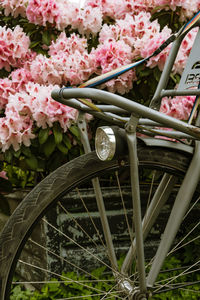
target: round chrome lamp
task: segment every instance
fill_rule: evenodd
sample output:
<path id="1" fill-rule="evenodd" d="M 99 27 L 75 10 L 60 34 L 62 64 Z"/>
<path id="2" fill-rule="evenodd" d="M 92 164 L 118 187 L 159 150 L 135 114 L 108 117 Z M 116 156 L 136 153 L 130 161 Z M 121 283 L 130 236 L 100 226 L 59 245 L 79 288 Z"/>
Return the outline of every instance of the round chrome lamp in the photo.
<path id="1" fill-rule="evenodd" d="M 112 128 L 107 126 L 103 126 L 98 128 L 97 129 L 95 139 L 95 147 L 98 158 L 103 161 L 110 160 L 114 157 L 116 149 L 116 139 L 115 134 Z"/>

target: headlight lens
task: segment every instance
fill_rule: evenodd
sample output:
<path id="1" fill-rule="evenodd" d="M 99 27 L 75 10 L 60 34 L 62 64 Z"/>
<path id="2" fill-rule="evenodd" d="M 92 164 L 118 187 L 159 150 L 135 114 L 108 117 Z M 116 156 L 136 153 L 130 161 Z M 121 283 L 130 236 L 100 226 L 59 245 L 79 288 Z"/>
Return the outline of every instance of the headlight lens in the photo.
<path id="1" fill-rule="evenodd" d="M 103 161 L 107 160 L 111 160 L 114 157 L 116 148 L 116 140 L 114 132 L 112 128 L 111 127 L 103 126 L 98 128 L 97 128 L 95 140 L 95 147 L 98 158 Z"/>

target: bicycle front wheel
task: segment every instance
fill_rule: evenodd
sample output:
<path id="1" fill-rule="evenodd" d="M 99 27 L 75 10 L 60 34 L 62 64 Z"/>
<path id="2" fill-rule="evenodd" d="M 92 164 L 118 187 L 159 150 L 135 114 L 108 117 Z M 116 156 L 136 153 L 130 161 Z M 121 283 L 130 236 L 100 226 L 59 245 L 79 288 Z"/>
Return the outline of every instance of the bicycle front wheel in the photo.
<path id="1" fill-rule="evenodd" d="M 147 294 L 141 296 L 138 286 L 137 258 L 134 251 L 127 267 L 123 263 L 127 258 L 127 254 L 134 245 L 134 212 L 132 206 L 128 158 L 107 162 L 102 162 L 97 158 L 95 153 L 88 153 L 64 165 L 48 176 L 30 192 L 17 208 L 4 229 L 0 239 L 0 299 L 18 299 L 16 295 L 27 294 L 30 300 L 34 294 L 36 299 L 136 299 L 159 298 L 161 293 L 172 293 L 174 289 L 178 289 L 178 293 L 185 292 L 193 297 L 199 298 L 197 285 L 199 268 L 197 247 L 199 246 L 198 229 L 198 214 L 195 208 L 199 201 L 193 202 L 190 211 L 187 215 L 173 245 L 155 284 Z M 144 233 L 144 243 L 147 275 L 151 265 L 177 191 L 191 158 L 180 152 L 154 147 L 138 146 L 142 214 L 146 224 L 152 223 Z M 167 178 L 163 189 L 159 191 L 161 196 L 157 198 L 157 203 L 167 192 L 167 184 L 174 178 L 172 187 L 155 218 L 148 221 L 149 216 L 146 212 L 150 206 L 163 178 Z M 100 216 L 92 181 L 97 176 L 105 208 L 103 214 L 104 222 Z M 192 260 L 187 254 L 192 252 Z M 189 225 L 192 219 L 192 224 L 193 231 Z M 193 224 L 197 220 L 197 225 Z"/>

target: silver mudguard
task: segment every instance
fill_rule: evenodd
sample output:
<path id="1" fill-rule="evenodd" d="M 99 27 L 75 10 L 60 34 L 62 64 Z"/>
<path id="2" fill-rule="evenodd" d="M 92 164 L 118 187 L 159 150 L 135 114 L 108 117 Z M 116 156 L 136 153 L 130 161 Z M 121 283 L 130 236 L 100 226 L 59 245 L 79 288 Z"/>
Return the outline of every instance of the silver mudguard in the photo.
<path id="1" fill-rule="evenodd" d="M 138 140 L 142 141 L 145 145 L 150 146 L 157 147 L 161 147 L 175 149 L 179 151 L 185 152 L 186 153 L 193 154 L 194 150 L 194 147 L 186 144 L 175 142 L 167 140 L 161 139 L 152 138 L 144 137 L 138 137 Z"/>

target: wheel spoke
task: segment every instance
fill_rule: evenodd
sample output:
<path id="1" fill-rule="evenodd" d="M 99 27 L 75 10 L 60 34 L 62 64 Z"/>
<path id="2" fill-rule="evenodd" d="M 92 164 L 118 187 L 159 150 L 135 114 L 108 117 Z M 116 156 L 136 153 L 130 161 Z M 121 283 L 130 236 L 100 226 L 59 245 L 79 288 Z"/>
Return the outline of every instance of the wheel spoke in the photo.
<path id="1" fill-rule="evenodd" d="M 59 255 L 58 255 L 54 252 L 50 251 L 48 248 L 41 245 L 31 239 L 28 240 L 30 241 L 39 247 L 43 249 L 51 254 L 56 257 L 60 259 L 68 264 L 72 266 L 79 271 L 80 271 L 84 274 L 86 274 L 86 275 L 91 277 L 95 279 L 91 280 L 88 281 L 90 282 L 98 282 L 96 281 L 100 282 L 104 280 L 100 280 L 92 274 L 83 269 L 76 265 L 72 262 L 64 258 Z M 103 281 L 106 282 L 106 280 Z M 109 281 L 111 281 L 110 279 Z M 81 282 L 80 280 L 79 282 Z"/>
<path id="2" fill-rule="evenodd" d="M 104 248 L 106 249 L 106 247 L 104 243 L 100 234 L 99 235 L 99 230 L 97 228 L 91 215 L 85 203 L 85 202 L 81 196 L 80 192 L 78 188 L 76 188 L 77 192 L 82 203 L 85 209 L 88 214 L 89 218 L 90 219 L 92 224 L 93 224 L 95 230 Z"/>
<path id="3" fill-rule="evenodd" d="M 89 239 L 97 248 L 98 246 L 94 240 L 84 229 L 76 220 L 70 212 L 62 205 L 60 201 L 59 200 L 58 204 L 62 209 L 74 222 L 82 231 Z M 102 243 L 103 247 L 106 249 L 105 245 L 106 244 Z M 99 234 L 98 230 L 96 228 L 96 230 L 98 233 Z"/>
<path id="4" fill-rule="evenodd" d="M 198 261 L 192 265 L 190 266 L 182 272 L 181 273 L 170 278 L 168 278 L 164 280 L 158 281 L 160 282 L 156 282 L 156 284 L 160 285 L 160 287 L 156 290 L 153 292 L 155 293 L 159 291 L 161 289 L 165 287 L 169 286 L 169 284 L 178 278 L 179 278 L 186 275 L 197 272 L 200 270 L 199 268 L 195 270 L 189 270 L 191 269 L 199 264 L 200 264 L 200 260 Z M 161 286 L 160 283 L 166 281 L 168 281 L 163 285 Z"/>
<path id="5" fill-rule="evenodd" d="M 65 275 L 61 275 L 47 269 L 42 268 L 38 266 L 32 265 L 31 263 L 25 262 L 21 260 L 18 260 L 19 263 L 26 265 L 35 269 L 37 269 L 44 272 L 60 278 L 61 276 L 64 280 L 65 278 L 70 284 L 70 282 L 72 283 L 76 283 L 81 285 L 89 289 L 100 292 L 104 292 L 103 291 L 86 284 L 83 284 L 85 283 L 78 281 L 80 280 L 74 280 L 70 278 Z"/>
<path id="6" fill-rule="evenodd" d="M 91 252 L 86 248 L 85 248 L 80 244 L 78 243 L 67 235 L 61 231 L 51 224 L 46 220 L 43 217 L 43 220 L 47 225 L 51 227 L 56 231 L 58 232 L 62 235 L 67 239 L 73 243 L 86 252 L 92 257 L 96 259 L 98 261 L 103 265 L 110 269 L 113 273 L 117 275 L 117 274 L 119 275 L 120 274 L 109 265 L 103 261 L 98 257 Z"/>

